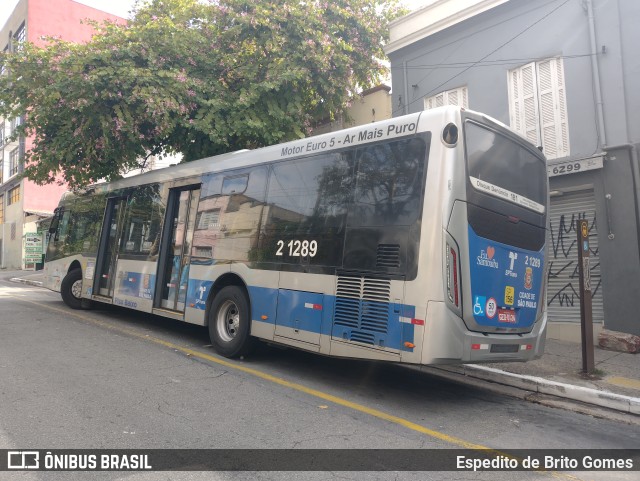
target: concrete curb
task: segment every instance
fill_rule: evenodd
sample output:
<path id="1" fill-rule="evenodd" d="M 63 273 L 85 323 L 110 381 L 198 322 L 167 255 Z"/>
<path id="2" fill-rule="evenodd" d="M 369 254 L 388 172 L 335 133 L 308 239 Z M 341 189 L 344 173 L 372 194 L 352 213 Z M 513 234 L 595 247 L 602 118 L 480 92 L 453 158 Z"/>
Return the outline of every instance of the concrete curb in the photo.
<path id="1" fill-rule="evenodd" d="M 10 281 L 12 282 L 25 284 L 40 287 L 44 286 L 42 285 L 44 284 L 40 281 L 36 281 L 20 278 L 11 278 Z"/>
<path id="2" fill-rule="evenodd" d="M 553 381 L 538 377 L 511 373 L 490 367 L 477 365 L 463 365 L 459 366 L 432 366 L 434 369 L 513 387 L 529 391 L 568 399 L 631 414 L 640 415 L 640 398 L 617 394 L 605 391 Z"/>

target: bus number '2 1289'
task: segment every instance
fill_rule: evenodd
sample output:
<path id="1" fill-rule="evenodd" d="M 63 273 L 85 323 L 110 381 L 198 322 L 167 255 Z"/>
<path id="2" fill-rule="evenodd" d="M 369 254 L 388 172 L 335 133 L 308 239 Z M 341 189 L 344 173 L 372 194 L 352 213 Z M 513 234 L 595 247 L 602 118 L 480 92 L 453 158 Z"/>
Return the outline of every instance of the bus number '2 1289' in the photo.
<path id="1" fill-rule="evenodd" d="M 95 303 L 113 304 L 208 327 L 214 349 L 228 358 L 247 354 L 258 339 L 329 355 L 420 364 L 529 360 L 543 353 L 546 327 L 545 285 L 548 184 L 545 159 L 538 149 L 500 123 L 481 114 L 453 107 L 446 107 L 252 151 L 242 151 L 194 161 L 65 194 L 55 212 L 45 266 L 45 286 L 59 292 L 70 308 L 88 308 Z"/>

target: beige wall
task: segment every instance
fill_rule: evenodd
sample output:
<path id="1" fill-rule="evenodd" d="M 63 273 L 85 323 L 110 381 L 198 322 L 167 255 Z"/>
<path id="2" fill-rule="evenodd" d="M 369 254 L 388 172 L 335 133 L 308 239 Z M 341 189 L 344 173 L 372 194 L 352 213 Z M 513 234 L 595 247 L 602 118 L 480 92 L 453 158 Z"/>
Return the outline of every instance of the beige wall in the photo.
<path id="1" fill-rule="evenodd" d="M 363 92 L 363 93 L 352 100 L 351 105 L 347 110 L 347 119 L 339 118 L 334 121 L 319 125 L 313 130 L 312 135 L 317 135 L 382 120 L 389 119 L 392 117 L 392 107 L 391 102 L 390 87 L 385 85 L 381 85 Z"/>

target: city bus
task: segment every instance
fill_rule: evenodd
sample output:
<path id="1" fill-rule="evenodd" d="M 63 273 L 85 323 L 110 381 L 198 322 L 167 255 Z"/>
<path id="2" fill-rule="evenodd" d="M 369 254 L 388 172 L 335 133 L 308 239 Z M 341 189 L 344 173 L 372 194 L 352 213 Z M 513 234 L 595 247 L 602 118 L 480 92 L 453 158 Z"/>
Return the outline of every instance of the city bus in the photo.
<path id="1" fill-rule="evenodd" d="M 99 183 L 63 196 L 52 222 L 44 272 L 46 288 L 59 291 L 64 302 L 76 310 L 107 303 L 207 327 L 214 350 L 224 357 L 246 356 L 259 340 L 331 356 L 420 364 L 440 364 L 530 360 L 543 354 L 547 321 L 545 297 L 548 182 L 545 159 L 540 150 L 501 123 L 485 115 L 456 107 L 444 107 L 259 149 L 240 151 L 180 164 L 107 183 Z"/>

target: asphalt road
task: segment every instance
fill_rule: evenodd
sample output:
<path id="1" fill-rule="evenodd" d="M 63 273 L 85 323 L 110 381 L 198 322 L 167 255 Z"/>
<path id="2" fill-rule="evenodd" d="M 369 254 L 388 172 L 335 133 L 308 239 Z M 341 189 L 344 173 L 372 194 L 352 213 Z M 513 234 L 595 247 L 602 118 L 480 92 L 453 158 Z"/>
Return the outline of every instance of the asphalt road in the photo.
<path id="1" fill-rule="evenodd" d="M 11 283 L 0 274 L 0 449 L 122 448 L 127 449 L 176 448 L 258 449 L 353 448 L 404 448 L 408 449 L 488 447 L 493 449 L 640 448 L 639 427 L 535 404 L 442 379 L 404 366 L 327 358 L 290 349 L 284 350 L 264 345 L 248 360 L 230 361 L 216 355 L 209 345 L 206 329 L 118 308 L 103 307 L 90 311 L 72 311 L 63 304 L 58 294 L 44 289 Z M 195 479 L 553 479 L 637 479 L 637 472 L 542 473 L 402 472 L 264 472 L 46 473 L 0 473 L 0 479 L 111 479 L 152 480 Z"/>

